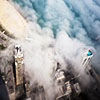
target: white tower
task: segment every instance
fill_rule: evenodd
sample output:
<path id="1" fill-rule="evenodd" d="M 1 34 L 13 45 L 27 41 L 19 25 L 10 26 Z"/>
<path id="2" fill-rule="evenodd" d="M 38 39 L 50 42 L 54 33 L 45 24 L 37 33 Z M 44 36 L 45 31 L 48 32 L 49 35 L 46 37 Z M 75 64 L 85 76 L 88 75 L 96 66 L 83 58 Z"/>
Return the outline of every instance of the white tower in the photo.
<path id="1" fill-rule="evenodd" d="M 87 50 L 85 53 L 85 55 L 82 62 L 82 66 L 86 68 L 89 62 L 93 56 L 93 54 L 91 50 Z"/>

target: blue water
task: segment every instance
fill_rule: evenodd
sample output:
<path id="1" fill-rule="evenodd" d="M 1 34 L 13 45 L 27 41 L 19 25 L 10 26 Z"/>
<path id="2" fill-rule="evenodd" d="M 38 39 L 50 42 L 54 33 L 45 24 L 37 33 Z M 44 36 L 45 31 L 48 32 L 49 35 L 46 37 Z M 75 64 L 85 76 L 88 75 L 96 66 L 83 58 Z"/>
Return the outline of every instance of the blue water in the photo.
<path id="1" fill-rule="evenodd" d="M 25 12 L 23 16 L 28 17 L 30 17 L 31 20 L 33 20 L 32 17 L 33 19 L 32 15 L 34 14 L 37 17 L 36 22 L 42 27 L 40 28 L 46 27 L 50 27 L 48 28 L 52 29 L 55 39 L 59 31 L 63 30 L 68 34 L 70 38 L 75 38 L 84 43 L 87 45 L 93 46 L 97 51 L 97 54 L 96 59 L 98 59 L 100 58 L 100 54 L 98 54 L 100 46 L 100 37 L 98 40 L 96 39 L 100 34 L 100 0 L 14 0 L 12 1 L 16 2 L 22 9 L 24 13 L 24 8 L 27 7 L 28 9 L 28 16 L 25 15 L 27 15 L 27 11 L 26 14 Z M 100 64 L 98 60 L 94 60 L 97 62 L 96 63 Z M 33 14 L 30 13 L 29 15 L 30 10 Z"/>
<path id="2" fill-rule="evenodd" d="M 81 0 L 13 0 L 13 1 L 18 3 L 23 9 L 23 11 L 25 6 L 26 8 L 26 6 L 31 10 L 35 11 L 37 13 L 35 13 L 37 17 L 37 23 L 39 23 L 41 27 L 45 27 L 46 26 L 50 27 L 53 30 L 55 38 L 57 33 L 60 30 L 65 30 L 67 34 L 69 34 L 70 37 L 74 37 L 82 41 L 89 40 L 90 40 L 89 42 L 93 41 L 94 42 L 96 37 L 100 34 L 100 27 L 99 29 L 100 23 L 100 5 L 99 7 L 100 2 L 96 0 L 88 0 L 90 1 L 84 0 L 85 1 Z M 81 36 L 79 35 L 80 33 L 81 35 Z"/>

